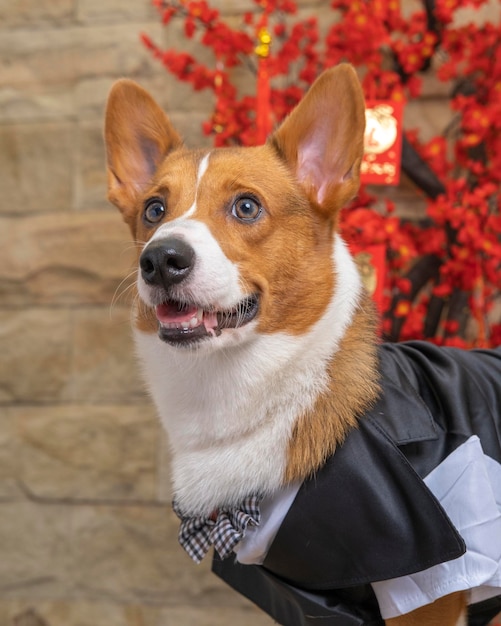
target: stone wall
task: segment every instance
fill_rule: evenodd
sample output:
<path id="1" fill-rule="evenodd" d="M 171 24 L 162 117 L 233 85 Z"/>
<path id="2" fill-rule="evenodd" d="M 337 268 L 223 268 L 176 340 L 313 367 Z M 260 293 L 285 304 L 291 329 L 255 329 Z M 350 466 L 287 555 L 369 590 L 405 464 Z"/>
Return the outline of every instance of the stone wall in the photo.
<path id="1" fill-rule="evenodd" d="M 272 622 L 213 578 L 206 564 L 196 568 L 176 545 L 177 524 L 170 509 L 164 439 L 140 381 L 132 352 L 129 323 L 130 292 L 120 282 L 131 270 L 131 250 L 127 230 L 105 199 L 104 153 L 101 136 L 104 104 L 111 82 L 122 75 L 137 79 L 171 110 L 174 121 L 193 144 L 202 140 L 199 126 L 210 103 L 207 96 L 193 95 L 189 88 L 176 83 L 150 59 L 139 42 L 139 32 L 146 31 L 158 41 L 164 35 L 148 0 L 0 0 L 0 625 L 5 626 L 187 626 L 264 625 Z M 434 135 L 448 120 L 443 91 L 430 77 L 424 99 L 408 108 L 408 121 Z M 406 181 L 397 191 L 386 191 L 397 197 L 402 209 L 415 210 L 415 192 Z M 250 0 L 220 0 L 218 4 L 231 16 L 250 4 Z M 304 12 L 320 11 L 324 3 L 306 0 L 302 4 Z M 175 28 L 170 30 L 170 45 L 187 45 Z"/>

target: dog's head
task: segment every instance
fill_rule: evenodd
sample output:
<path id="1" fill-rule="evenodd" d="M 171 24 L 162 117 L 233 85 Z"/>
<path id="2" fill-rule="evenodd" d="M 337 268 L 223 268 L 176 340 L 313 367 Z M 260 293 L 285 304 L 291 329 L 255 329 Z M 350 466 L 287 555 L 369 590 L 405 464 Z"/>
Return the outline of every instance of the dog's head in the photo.
<path id="1" fill-rule="evenodd" d="M 323 73 L 292 113 L 262 147 L 187 150 L 168 118 L 147 92 L 128 79 L 115 83 L 108 100 L 105 133 L 108 165 L 109 199 L 119 207 L 139 247 L 137 288 L 142 304 L 138 309 L 136 324 L 141 330 L 158 332 L 160 339 L 177 348 L 204 346 L 210 348 L 244 342 L 255 333 L 285 332 L 292 335 L 304 334 L 322 315 L 333 296 L 336 276 L 331 257 L 340 208 L 355 195 L 359 185 L 359 170 L 363 152 L 364 102 L 357 76 L 350 66 L 342 65 Z"/>

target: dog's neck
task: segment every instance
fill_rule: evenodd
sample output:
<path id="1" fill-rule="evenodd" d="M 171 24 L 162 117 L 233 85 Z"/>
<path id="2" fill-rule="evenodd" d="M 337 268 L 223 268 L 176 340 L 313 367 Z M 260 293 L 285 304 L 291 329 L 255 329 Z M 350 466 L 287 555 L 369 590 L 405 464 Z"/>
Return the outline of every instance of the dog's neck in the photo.
<path id="1" fill-rule="evenodd" d="M 335 292 L 325 315 L 303 336 L 293 336 L 280 333 L 257 335 L 247 343 L 213 352 L 178 350 L 161 343 L 155 335 L 136 331 L 137 345 L 148 383 L 171 443 L 174 495 L 181 509 L 190 514 L 207 514 L 217 508 L 234 505 L 247 496 L 255 493 L 270 494 L 288 482 L 302 480 L 321 465 L 355 424 L 357 417 L 374 401 L 378 392 L 376 368 L 374 322 L 355 265 L 341 240 L 337 237 L 334 248 Z"/>

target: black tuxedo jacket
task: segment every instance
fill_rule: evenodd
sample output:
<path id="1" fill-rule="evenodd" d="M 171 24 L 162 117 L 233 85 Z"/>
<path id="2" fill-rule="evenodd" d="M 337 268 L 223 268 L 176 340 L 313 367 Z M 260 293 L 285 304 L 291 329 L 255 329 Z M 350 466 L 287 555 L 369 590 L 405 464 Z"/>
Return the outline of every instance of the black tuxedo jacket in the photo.
<path id="1" fill-rule="evenodd" d="M 369 583 L 408 575 L 461 556 L 465 550 L 464 541 L 422 479 L 453 451 L 473 435 L 479 436 L 485 454 L 501 463 L 501 349 L 464 351 L 452 348 L 438 348 L 424 341 L 404 344 L 383 344 L 380 348 L 380 361 L 382 393 L 377 405 L 361 419 L 359 425 L 317 474 L 303 483 L 273 542 L 262 566 L 240 565 L 231 558 L 222 561 L 215 557 L 213 567 L 214 572 L 285 626 L 303 626 L 321 623 L 326 626 L 383 626 L 378 605 Z M 501 608 L 501 595 L 471 608 L 470 625 L 485 625 Z"/>

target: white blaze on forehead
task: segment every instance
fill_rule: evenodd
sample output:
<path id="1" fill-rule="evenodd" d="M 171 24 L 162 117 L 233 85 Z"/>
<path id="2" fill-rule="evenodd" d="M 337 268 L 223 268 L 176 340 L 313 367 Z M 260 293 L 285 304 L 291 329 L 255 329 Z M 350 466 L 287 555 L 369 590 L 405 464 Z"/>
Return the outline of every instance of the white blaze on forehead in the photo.
<path id="1" fill-rule="evenodd" d="M 201 181 L 204 175 L 207 170 L 209 162 L 210 152 L 204 156 L 200 162 L 197 174 L 197 177 L 195 189 L 195 195 L 193 203 L 186 213 L 185 212 L 184 217 L 191 217 L 195 213 L 197 206 L 198 192 Z"/>

